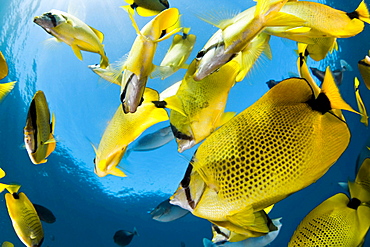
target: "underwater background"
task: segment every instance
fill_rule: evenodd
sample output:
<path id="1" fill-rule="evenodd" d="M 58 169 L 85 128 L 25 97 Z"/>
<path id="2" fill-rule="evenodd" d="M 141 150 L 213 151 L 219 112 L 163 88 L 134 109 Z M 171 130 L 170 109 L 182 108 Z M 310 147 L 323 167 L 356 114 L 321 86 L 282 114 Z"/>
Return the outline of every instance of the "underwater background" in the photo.
<path id="1" fill-rule="evenodd" d="M 115 231 L 122 229 L 131 231 L 136 227 L 139 236 L 135 236 L 130 246 L 172 247 L 181 246 L 181 242 L 190 247 L 203 246 L 202 238 L 212 238 L 211 223 L 190 214 L 173 222 L 164 223 L 153 220 L 149 212 L 174 192 L 183 176 L 196 147 L 179 154 L 174 140 L 159 149 L 145 152 L 133 152 L 120 163 L 128 177 L 122 178 L 111 176 L 100 178 L 94 174 L 93 159 L 95 155 L 91 144 L 97 146 L 103 133 L 119 104 L 119 87 L 101 79 L 86 66 L 99 62 L 100 56 L 94 53 L 82 52 L 84 60 L 79 62 L 68 45 L 47 41 L 51 36 L 33 22 L 33 17 L 53 9 L 65 11 L 72 9 L 82 17 L 87 24 L 103 32 L 105 50 L 111 62 L 116 61 L 129 52 L 136 35 L 126 12 L 118 6 L 127 5 L 123 0 L 93 0 L 38 0 L 0 0 L 0 47 L 9 65 L 9 75 L 2 82 L 17 80 L 15 88 L 0 104 L 0 166 L 7 174 L 1 182 L 22 184 L 21 189 L 33 203 L 43 205 L 52 211 L 58 220 L 52 224 L 43 224 L 45 238 L 43 246 L 57 247 L 64 246 L 118 246 L 112 241 Z M 282 228 L 278 237 L 270 246 L 286 246 L 299 223 L 312 209 L 331 196 L 339 192 L 347 193 L 337 183 L 355 179 L 356 168 L 370 152 L 365 146 L 370 146 L 368 127 L 360 122 L 360 115 L 344 112 L 351 134 L 351 141 L 346 151 L 324 176 L 315 183 L 277 203 L 270 214 L 271 218 L 282 217 Z M 252 104 L 269 90 L 265 82 L 271 79 L 278 81 L 289 77 L 290 72 L 297 73 L 296 42 L 272 37 L 270 43 L 273 57 L 271 61 L 266 58 L 260 59 L 246 78 L 231 89 L 226 110 L 240 112 Z M 29 105 L 36 90 L 44 91 L 51 111 L 56 115 L 55 133 L 58 147 L 49 157 L 46 164 L 32 165 L 23 143 L 23 131 Z M 357 68 L 357 62 L 366 56 L 370 48 L 370 27 L 366 23 L 364 31 L 353 38 L 338 39 L 339 49 L 320 62 L 309 59 L 308 65 L 323 70 L 329 64 L 333 70 L 340 67 L 339 60 L 344 59 L 354 70 L 345 72 L 340 90 L 343 97 L 350 105 L 357 109 L 353 85 L 354 76 L 361 80 L 360 90 L 365 106 L 370 109 L 370 93 L 365 86 Z M 196 15 L 205 11 L 212 14 L 231 15 L 254 5 L 253 0 L 204 0 L 200 1 L 172 0 L 169 6 L 177 7 L 182 15 L 182 26 L 191 28 L 191 33 L 198 37 L 188 64 L 218 28 L 199 19 Z M 0 243 L 8 240 L 16 246 L 24 246 L 14 232 L 6 207 L 4 197 L 0 195 Z M 160 92 L 183 77 L 185 70 L 181 70 L 165 80 L 149 79 L 148 86 Z M 320 2 L 344 11 L 351 12 L 357 8 L 360 1 L 334 0 Z M 154 63 L 158 65 L 171 44 L 172 38 L 159 43 Z M 136 21 L 141 29 L 151 18 L 135 15 Z M 144 134 L 150 133 L 168 125 L 168 120 L 149 128 Z M 363 246 L 370 246 L 369 235 Z"/>

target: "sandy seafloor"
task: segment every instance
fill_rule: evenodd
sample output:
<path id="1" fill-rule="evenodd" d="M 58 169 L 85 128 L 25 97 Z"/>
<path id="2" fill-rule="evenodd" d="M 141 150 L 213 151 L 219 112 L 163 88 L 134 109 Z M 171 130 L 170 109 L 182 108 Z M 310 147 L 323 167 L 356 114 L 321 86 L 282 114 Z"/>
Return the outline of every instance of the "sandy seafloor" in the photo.
<path id="1" fill-rule="evenodd" d="M 120 164 L 128 175 L 125 179 L 111 176 L 98 178 L 93 171 L 94 152 L 90 143 L 97 146 L 106 126 L 119 104 L 119 87 L 98 78 L 86 65 L 99 63 L 100 55 L 83 52 L 84 61 L 77 60 L 69 46 L 63 43 L 55 43 L 44 41 L 51 37 L 32 21 L 34 17 L 52 9 L 67 10 L 70 1 L 44 0 L 0 0 L 0 49 L 7 59 L 10 71 L 5 81 L 17 80 L 16 86 L 0 105 L 0 165 L 8 174 L 1 182 L 16 182 L 22 185 L 21 189 L 34 203 L 43 205 L 52 210 L 58 220 L 53 224 L 43 224 L 45 235 L 44 246 L 56 247 L 67 246 L 115 246 L 113 235 L 119 229 L 132 230 L 135 226 L 140 236 L 135 236 L 130 246 L 177 247 L 183 241 L 187 247 L 202 247 L 202 238 L 211 238 L 210 223 L 191 215 L 169 223 L 163 223 L 152 220 L 148 212 L 174 192 L 183 175 L 195 148 L 179 154 L 174 141 L 159 149 L 146 152 L 134 152 Z M 290 196 L 277 204 L 271 213 L 271 218 L 282 217 L 283 229 L 271 246 L 286 246 L 295 228 L 306 214 L 323 201 L 336 193 L 345 191 L 336 183 L 354 179 L 358 155 L 362 159 L 368 155 L 366 145 L 370 146 L 369 131 L 359 120 L 359 116 L 352 113 L 344 112 L 352 135 L 350 145 L 338 161 L 320 180 L 305 189 Z M 289 76 L 289 72 L 296 72 L 295 42 L 272 37 L 271 42 L 273 60 L 261 59 L 245 80 L 239 83 L 231 90 L 226 110 L 240 112 L 254 102 L 268 90 L 265 82 L 271 79 L 280 80 Z M 72 9 L 84 17 L 86 23 L 104 33 L 106 53 L 112 62 L 118 60 L 129 51 L 136 34 L 127 15 L 119 6 L 125 3 L 121 0 L 93 1 L 81 0 L 74 2 Z M 44 90 L 50 109 L 56 116 L 55 136 L 58 142 L 55 152 L 51 154 L 46 164 L 36 166 L 31 163 L 23 144 L 23 131 L 29 103 L 37 90 Z M 224 13 L 244 10 L 254 4 L 251 0 L 219 1 L 209 0 L 197 1 L 173 0 L 169 3 L 181 11 L 183 27 L 191 27 L 191 32 L 197 36 L 197 41 L 191 57 L 192 59 L 217 29 L 197 18 L 196 13 L 207 11 L 211 13 Z M 310 60 L 309 65 L 323 70 L 327 65 L 338 68 L 340 59 L 344 59 L 353 67 L 353 71 L 345 73 L 340 90 L 344 99 L 357 109 L 353 87 L 353 77 L 360 76 L 356 63 L 365 56 L 370 48 L 370 30 L 367 25 L 364 31 L 355 37 L 338 40 L 339 50 L 320 63 Z M 9 241 L 18 246 L 22 246 L 12 227 L 3 196 L 0 196 L 0 242 Z M 148 86 L 160 91 L 182 78 L 186 70 L 181 70 L 164 81 L 157 79 L 149 80 Z M 327 5 L 350 12 L 356 8 L 360 1 L 326 1 Z M 154 63 L 159 64 L 171 42 L 171 38 L 159 44 Z M 360 88 L 365 105 L 370 109 L 370 93 L 363 83 Z M 168 125 L 168 121 L 151 127 L 144 133 L 149 133 Z M 140 27 L 151 19 L 135 16 Z M 370 238 L 363 244 L 370 247 Z"/>

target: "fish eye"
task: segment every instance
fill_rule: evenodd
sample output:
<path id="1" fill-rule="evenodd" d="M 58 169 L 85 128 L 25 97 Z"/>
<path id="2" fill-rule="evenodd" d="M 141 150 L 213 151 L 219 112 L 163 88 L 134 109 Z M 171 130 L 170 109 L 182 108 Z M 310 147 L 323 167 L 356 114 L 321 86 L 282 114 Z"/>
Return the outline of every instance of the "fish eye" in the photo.
<path id="1" fill-rule="evenodd" d="M 201 50 L 201 52 L 200 50 L 196 56 L 196 59 L 199 60 L 205 55 L 205 51 L 203 50 Z"/>

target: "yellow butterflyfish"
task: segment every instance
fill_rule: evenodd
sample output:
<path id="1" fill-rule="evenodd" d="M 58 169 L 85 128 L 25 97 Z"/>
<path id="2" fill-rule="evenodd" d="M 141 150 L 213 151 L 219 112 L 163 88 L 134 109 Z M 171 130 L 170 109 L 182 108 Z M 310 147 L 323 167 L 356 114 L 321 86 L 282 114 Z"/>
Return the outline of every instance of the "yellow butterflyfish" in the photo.
<path id="1" fill-rule="evenodd" d="M 125 6 L 121 6 L 126 9 L 128 10 L 126 11 L 136 10 L 137 13 L 141 16 L 147 17 L 156 15 L 160 13 L 162 11 L 169 8 L 169 4 L 167 0 L 125 0 L 129 5 Z"/>
<path id="2" fill-rule="evenodd" d="M 10 217 L 15 231 L 18 237 L 23 243 L 26 247 L 34 247 L 41 246 L 44 239 L 44 234 L 41 222 L 39 217 L 32 203 L 23 192 L 18 193 L 6 193 L 5 196 L 6 204 L 8 211 Z"/>
<path id="3" fill-rule="evenodd" d="M 221 67 L 220 70 L 214 73 L 200 81 L 194 81 L 192 75 L 194 71 L 196 61 L 193 61 L 189 67 L 188 71 L 183 80 L 175 96 L 171 96 L 178 100 L 185 115 L 180 113 L 175 110 L 171 110 L 170 117 L 170 123 L 178 145 L 178 151 L 181 152 L 192 147 L 207 137 L 217 128 L 234 116 L 233 112 L 224 113 L 224 110 L 230 89 L 235 83 L 236 77 L 239 70 L 239 64 L 233 61 Z M 165 101 L 172 100 L 167 98 Z"/>
<path id="4" fill-rule="evenodd" d="M 99 177 L 103 177 L 109 174 L 117 176 L 126 177 L 125 173 L 117 167 L 119 164 L 125 152 L 128 145 L 141 135 L 141 133 L 151 126 L 159 122 L 168 120 L 168 116 L 165 109 L 157 108 L 151 101 L 158 101 L 159 97 L 158 93 L 154 90 L 146 87 L 144 94 L 144 100 L 141 107 L 134 113 L 130 114 L 124 114 L 121 106 L 119 106 L 104 132 L 100 142 L 98 148 L 94 148 L 96 156 L 94 160 L 95 166 L 95 172 Z"/>
<path id="5" fill-rule="evenodd" d="M 74 16 L 68 13 L 54 9 L 34 18 L 34 22 L 38 25 L 42 27 L 46 32 L 53 36 L 58 40 L 63 42 L 69 45 L 78 59 L 82 60 L 81 50 L 90 52 L 97 53 L 101 56 L 100 67 L 104 69 L 109 65 L 109 60 L 105 53 L 103 44 L 102 44 L 104 37 L 103 33 L 89 26 L 81 20 Z"/>
<path id="6" fill-rule="evenodd" d="M 290 14 L 305 21 L 305 23 L 300 26 L 298 25 L 289 27 L 287 24 L 285 27 L 268 27 L 263 31 L 273 35 L 290 39 L 295 41 L 309 44 L 313 42 L 311 38 L 326 38 L 330 37 L 339 38 L 346 38 L 354 36 L 361 32 L 364 28 L 364 22 L 370 23 L 369 11 L 364 1 L 361 2 L 356 10 L 350 13 L 347 13 L 343 11 L 332 8 L 324 4 L 306 1 L 290 1 L 281 8 L 281 13 Z"/>
<path id="7" fill-rule="evenodd" d="M 370 226 L 370 209 L 369 205 L 370 201 L 370 159 L 366 158 L 361 166 L 354 182 L 348 182 L 351 199 L 342 193 L 337 194 L 324 201 L 310 212 L 301 222 L 295 231 L 288 245 L 289 246 L 333 246 L 337 245 L 344 246 L 362 246 L 363 241 Z"/>
<path id="8" fill-rule="evenodd" d="M 273 87 L 255 103 L 230 120 L 213 133 L 200 145 L 191 162 L 193 169 L 192 173 L 200 177 L 204 184 L 198 187 L 191 187 L 191 178 L 187 190 L 191 191 L 185 194 L 185 200 L 176 195 L 187 187 L 181 186 L 170 201 L 184 208 L 191 208 L 191 212 L 196 216 L 203 218 L 238 234 L 245 235 L 245 238 L 264 235 L 271 231 L 271 226 L 263 209 L 310 185 L 322 176 L 332 166 L 345 150 L 349 144 L 350 134 L 348 127 L 344 120 L 333 113 L 332 109 L 342 109 L 354 111 L 349 105 L 342 100 L 337 87 L 332 77 L 328 77 L 323 82 L 320 93 L 316 96 L 312 86 L 303 78 L 291 78 L 284 80 Z M 194 190 L 203 191 L 201 197 L 195 202 L 189 198 Z M 326 73 L 331 74 L 328 68 Z"/>
<path id="9" fill-rule="evenodd" d="M 126 61 L 125 60 L 120 70 L 123 72 L 121 86 L 121 101 L 125 113 L 134 113 L 139 105 L 141 104 L 144 91 L 148 78 L 155 68 L 152 62 L 156 49 L 157 43 L 168 38 L 173 34 L 181 30 L 179 18 L 180 17 L 178 9 L 174 8 L 170 8 L 163 11 L 159 14 L 143 27 L 141 31 L 139 29 L 130 11 L 128 11 L 132 23 L 138 34 L 138 35 L 133 44 Z"/>
<path id="10" fill-rule="evenodd" d="M 47 101 L 45 95 L 42 91 L 37 91 L 34 96 L 30 104 L 24 129 L 24 140 L 26 149 L 31 160 L 33 164 L 39 164 L 47 162 L 47 157 L 55 150 L 56 146 L 56 141 L 54 137 L 55 121 L 55 117 L 53 113 L 50 120 L 50 113 Z"/>
<path id="11" fill-rule="evenodd" d="M 240 52 L 244 50 L 248 44 L 250 42 L 267 26 L 290 26 L 301 25 L 304 21 L 291 15 L 279 12 L 287 1 L 287 0 L 274 1 L 268 0 L 258 0 L 256 6 L 248 9 L 233 18 L 227 20 L 223 20 L 218 23 L 213 23 L 222 30 L 222 40 L 214 37 L 210 38 L 215 42 L 208 42 L 204 47 L 197 55 L 197 69 L 194 74 L 194 78 L 197 82 L 218 69 L 233 58 Z"/>

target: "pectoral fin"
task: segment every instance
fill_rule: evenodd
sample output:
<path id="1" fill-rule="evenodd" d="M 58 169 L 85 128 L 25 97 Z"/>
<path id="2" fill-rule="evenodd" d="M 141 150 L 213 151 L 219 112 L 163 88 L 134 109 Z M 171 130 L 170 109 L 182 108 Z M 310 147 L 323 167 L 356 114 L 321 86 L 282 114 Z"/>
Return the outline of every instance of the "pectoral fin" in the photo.
<path id="1" fill-rule="evenodd" d="M 122 177 L 126 177 L 126 174 L 121 170 L 117 167 L 115 167 L 113 168 L 108 171 L 108 175 L 109 174 L 116 176 Z"/>
<path id="2" fill-rule="evenodd" d="M 78 59 L 82 61 L 83 59 L 80 48 L 76 45 L 71 45 L 71 47 L 74 53 Z"/>

